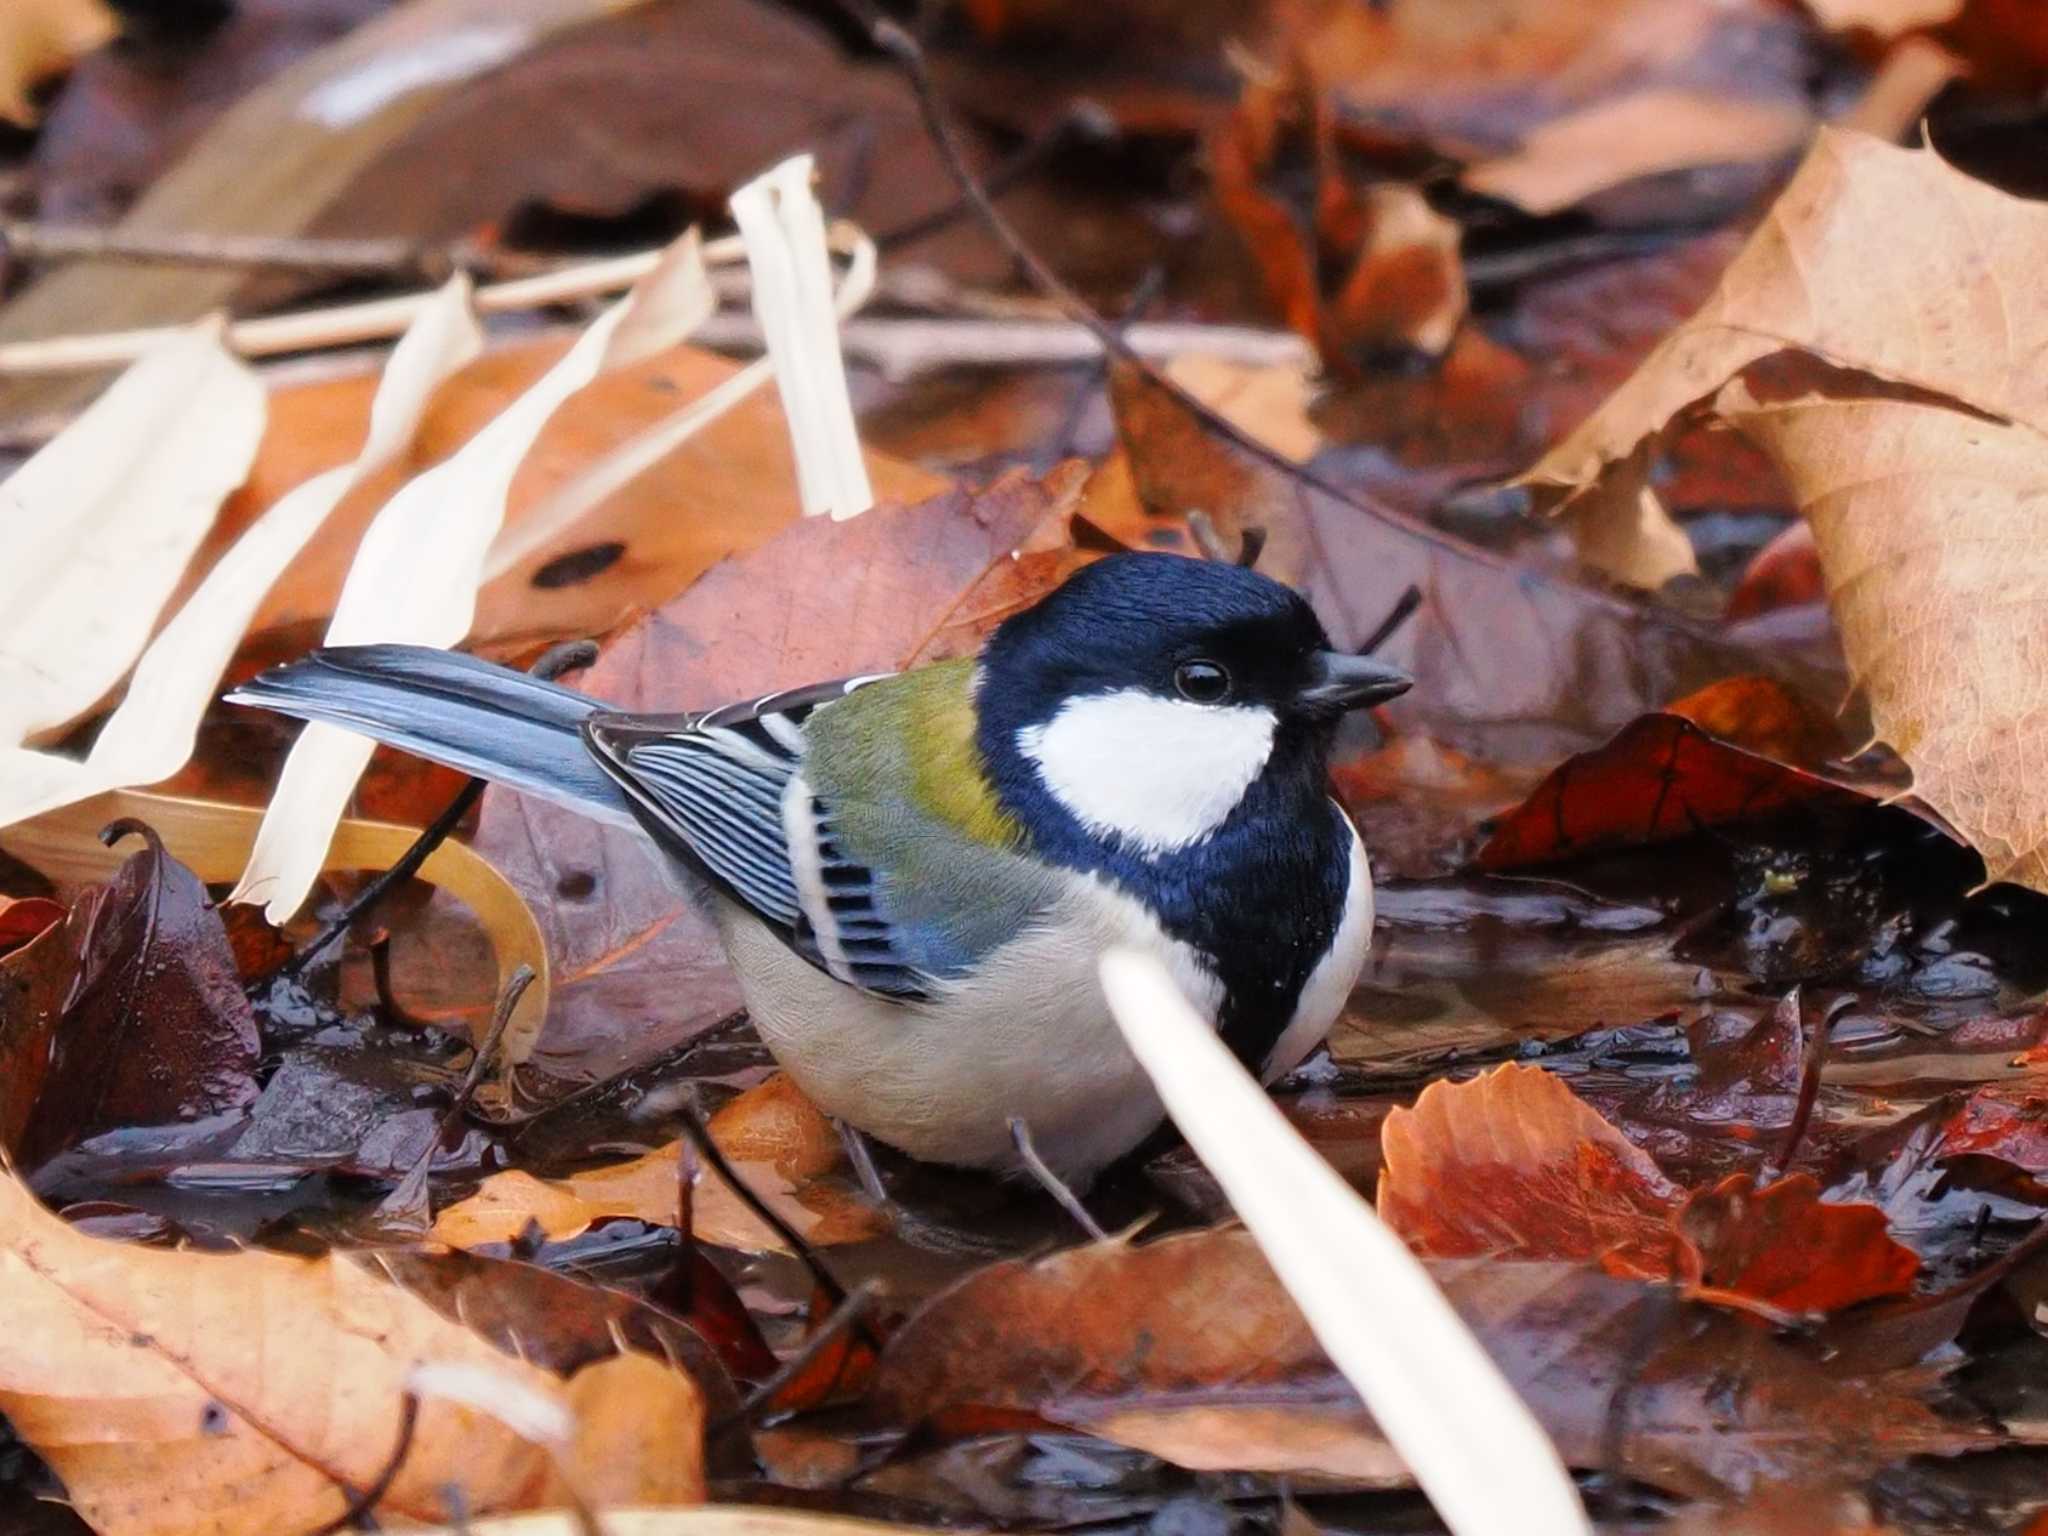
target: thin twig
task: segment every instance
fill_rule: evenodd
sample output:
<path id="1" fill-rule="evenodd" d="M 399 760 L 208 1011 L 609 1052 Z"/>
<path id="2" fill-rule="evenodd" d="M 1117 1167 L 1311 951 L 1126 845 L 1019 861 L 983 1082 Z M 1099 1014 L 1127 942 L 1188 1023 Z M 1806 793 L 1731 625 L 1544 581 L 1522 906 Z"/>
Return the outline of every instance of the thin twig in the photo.
<path id="1" fill-rule="evenodd" d="M 1092 103 L 1072 101 L 1062 114 L 987 174 L 983 181 L 991 196 L 1000 196 L 1041 168 L 1056 152 L 1071 142 L 1103 142 L 1113 139 L 1118 131 L 1115 120 Z M 974 211 L 972 201 L 961 192 L 944 205 L 875 236 L 877 248 L 885 254 L 944 230 Z"/>
<path id="2" fill-rule="evenodd" d="M 361 1491 L 350 1491 L 347 1508 L 332 1520 L 316 1528 L 307 1536 L 333 1536 L 345 1529 L 376 1530 L 373 1513 L 375 1507 L 389 1492 L 411 1450 L 419 1417 L 420 1399 L 414 1392 L 408 1390 L 402 1395 L 400 1424 L 397 1441 L 387 1461 L 371 1484 Z"/>
<path id="3" fill-rule="evenodd" d="M 863 1318 L 881 1292 L 881 1282 L 876 1277 L 868 1277 L 857 1284 L 823 1322 L 803 1342 L 799 1349 L 750 1391 L 733 1416 L 737 1423 L 751 1423 L 762 1413 L 773 1406 L 776 1398 L 807 1371 L 828 1346 Z"/>
<path id="4" fill-rule="evenodd" d="M 781 1215 L 773 1210 L 737 1173 L 716 1143 L 694 1105 L 679 1103 L 674 1107 L 680 1124 L 705 1164 L 727 1184 L 741 1202 L 786 1245 L 810 1275 L 817 1287 L 835 1307 L 843 1305 L 848 1293 L 831 1274 L 810 1244 Z"/>
<path id="5" fill-rule="evenodd" d="M 1771 1183 L 1788 1170 L 1806 1135 L 1817 1101 L 1828 1044 L 1834 1022 L 1851 1004 L 1852 999 L 1846 996 L 1834 1000 L 1804 1040 L 1801 1072 L 1793 1114 L 1777 1154 L 1766 1162 L 1758 1180 L 1759 1185 Z M 1786 1000 L 1797 1016 L 1799 988 L 1793 987 Z"/>
<path id="6" fill-rule="evenodd" d="M 1359 654 L 1367 655 L 1376 651 L 1390 639 L 1419 607 L 1423 598 L 1419 586 L 1411 584 L 1396 601 L 1386 616 L 1358 648 Z"/>
<path id="7" fill-rule="evenodd" d="M 325 273 L 444 281 L 456 270 L 510 272 L 521 276 L 563 268 L 571 263 L 492 250 L 469 242 L 443 247 L 410 239 L 322 239 L 282 236 L 150 231 L 0 219 L 0 250 L 26 260 L 49 262 L 88 259 L 148 264 L 295 270 Z"/>
<path id="8" fill-rule="evenodd" d="M 1108 1235 L 1069 1186 L 1045 1163 L 1035 1146 L 1027 1123 L 1022 1117 L 1011 1116 L 1008 1123 L 1012 1140 L 1024 1168 L 1094 1242 L 1106 1241 Z"/>
<path id="9" fill-rule="evenodd" d="M 400 885 L 411 879 L 475 806 L 488 784 L 484 778 L 473 776 L 394 864 L 363 886 L 330 923 L 280 969 L 283 976 L 294 977 Z M 594 641 L 582 640 L 559 643 L 546 651 L 528 671 L 541 681 L 552 681 L 567 671 L 585 668 L 596 662 L 598 652 Z"/>
<path id="10" fill-rule="evenodd" d="M 522 997 L 536 978 L 533 970 L 522 962 L 510 976 L 499 998 L 486 1034 L 474 1050 L 471 1063 L 452 1101 L 419 1159 L 378 1206 L 378 1215 L 388 1221 L 425 1223 L 427 1211 L 427 1186 L 435 1158 L 453 1142 L 472 1105 L 476 1091 L 499 1052 L 505 1032 Z"/>

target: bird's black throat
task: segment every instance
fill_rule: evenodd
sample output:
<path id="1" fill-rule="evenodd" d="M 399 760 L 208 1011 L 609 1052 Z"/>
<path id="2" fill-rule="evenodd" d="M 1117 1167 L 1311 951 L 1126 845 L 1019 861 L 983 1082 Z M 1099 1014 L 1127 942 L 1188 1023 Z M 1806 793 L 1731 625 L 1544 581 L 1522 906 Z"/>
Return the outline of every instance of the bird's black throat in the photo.
<path id="1" fill-rule="evenodd" d="M 1183 849 L 1149 855 L 1087 828 L 1047 789 L 1033 764 L 994 732 L 983 733 L 987 768 L 1000 800 L 1027 832 L 1035 853 L 1053 864 L 1097 875 L 1144 904 L 1171 937 L 1195 949 L 1223 986 L 1218 1032 L 1239 1060 L 1257 1076 L 1294 1015 L 1304 986 L 1335 940 L 1349 889 L 1352 834 L 1346 816 L 1330 797 L 1327 782 L 1328 728 L 1284 721 L 1267 764 L 1220 827 Z"/>

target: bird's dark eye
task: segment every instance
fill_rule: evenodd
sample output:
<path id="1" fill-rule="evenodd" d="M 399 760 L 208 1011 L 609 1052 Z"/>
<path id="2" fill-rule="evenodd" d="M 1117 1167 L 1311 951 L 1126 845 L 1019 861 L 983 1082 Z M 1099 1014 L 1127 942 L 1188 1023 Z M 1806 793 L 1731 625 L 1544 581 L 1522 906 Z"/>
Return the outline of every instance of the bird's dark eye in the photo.
<path id="1" fill-rule="evenodd" d="M 1200 704 L 1215 704 L 1227 698 L 1231 689 L 1230 675 L 1224 667 L 1205 658 L 1182 662 L 1175 670 L 1174 683 L 1179 693 L 1188 700 Z"/>

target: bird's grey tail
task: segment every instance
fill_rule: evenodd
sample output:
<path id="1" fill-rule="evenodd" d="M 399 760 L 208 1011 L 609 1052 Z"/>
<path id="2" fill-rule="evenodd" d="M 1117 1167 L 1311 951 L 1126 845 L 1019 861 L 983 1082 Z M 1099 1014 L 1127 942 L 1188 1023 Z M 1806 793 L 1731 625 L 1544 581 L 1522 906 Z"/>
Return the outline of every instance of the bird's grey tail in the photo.
<path id="1" fill-rule="evenodd" d="M 464 654 L 410 645 L 368 645 L 318 650 L 299 661 L 264 672 L 227 695 L 229 702 L 263 708 L 309 721 L 326 722 L 432 760 L 609 821 L 634 824 L 626 797 L 586 751 L 580 729 L 585 719 L 605 706 L 573 690 Z"/>

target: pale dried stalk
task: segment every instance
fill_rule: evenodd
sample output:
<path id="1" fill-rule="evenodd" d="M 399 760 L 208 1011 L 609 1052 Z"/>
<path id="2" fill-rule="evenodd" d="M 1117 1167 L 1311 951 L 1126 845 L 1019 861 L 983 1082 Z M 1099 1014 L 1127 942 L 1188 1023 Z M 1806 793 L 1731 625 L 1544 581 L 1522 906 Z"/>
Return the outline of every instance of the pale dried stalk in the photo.
<path id="1" fill-rule="evenodd" d="M 1543 1429 L 1413 1254 L 1298 1133 L 1187 1001 L 1157 958 L 1131 950 L 1113 950 L 1101 960 L 1101 980 L 1116 1022 L 1184 1135 L 1209 1167 L 1332 1361 L 1358 1391 L 1374 1418 L 1455 1536 L 1590 1536 L 1591 1528 L 1569 1474 Z"/>

